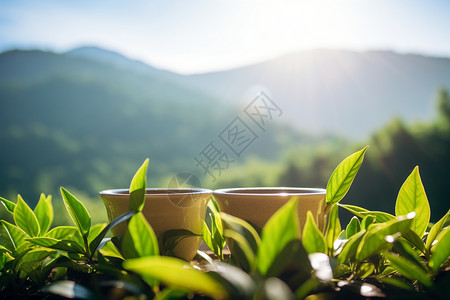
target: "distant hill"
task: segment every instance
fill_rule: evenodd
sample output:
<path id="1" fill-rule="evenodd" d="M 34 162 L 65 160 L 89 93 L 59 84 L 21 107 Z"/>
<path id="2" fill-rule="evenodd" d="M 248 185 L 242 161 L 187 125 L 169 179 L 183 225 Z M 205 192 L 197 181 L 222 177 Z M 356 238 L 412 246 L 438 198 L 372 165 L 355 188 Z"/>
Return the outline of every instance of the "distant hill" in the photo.
<path id="1" fill-rule="evenodd" d="M 0 195 L 4 197 L 19 193 L 33 201 L 37 199 L 40 192 L 56 194 L 60 185 L 67 186 L 95 195 L 100 189 L 127 187 L 133 172 L 146 157 L 150 157 L 149 179 L 151 186 L 166 186 L 170 177 L 180 172 L 191 172 L 202 178 L 205 174 L 193 159 L 212 141 L 223 149 L 218 136 L 240 112 L 236 107 L 187 82 L 184 76 L 157 69 L 99 48 L 83 48 L 60 54 L 48 52 L 15 50 L 0 54 L 0 168 Z M 244 155 L 254 155 L 268 159 L 278 157 L 289 143 L 300 143 L 310 138 L 285 125 L 274 124 Z M 234 156 L 229 158 L 238 163 L 242 158 Z M 265 147 L 257 147 L 258 143 L 264 143 Z"/>
<path id="2" fill-rule="evenodd" d="M 394 116 L 402 117 L 406 120 L 430 120 L 434 109 L 433 98 L 438 87 L 450 87 L 450 59 L 412 54 L 400 54 L 388 51 L 377 51 L 357 52 L 341 50 L 313 50 L 291 54 L 266 62 L 225 71 L 190 76 L 190 82 L 203 90 L 234 103 L 245 103 L 253 96 L 256 90 L 265 89 L 285 112 L 283 117 L 285 121 L 305 131 L 312 132 L 335 132 L 349 137 L 364 138 L 376 128 L 380 127 Z"/>

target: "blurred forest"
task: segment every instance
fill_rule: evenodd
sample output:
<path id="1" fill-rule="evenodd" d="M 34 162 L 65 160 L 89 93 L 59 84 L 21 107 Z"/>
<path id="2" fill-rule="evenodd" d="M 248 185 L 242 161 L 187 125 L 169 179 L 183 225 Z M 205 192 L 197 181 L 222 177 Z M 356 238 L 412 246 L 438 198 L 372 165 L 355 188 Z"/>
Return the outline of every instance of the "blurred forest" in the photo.
<path id="1" fill-rule="evenodd" d="M 106 221 L 106 213 L 97 194 L 99 190 L 127 187 L 134 172 L 146 157 L 150 157 L 149 187 L 166 187 L 171 178 L 180 171 L 195 174 L 205 188 L 265 186 L 325 187 L 330 174 L 343 158 L 369 144 L 365 160 L 353 185 L 343 202 L 393 213 L 395 200 L 400 186 L 417 164 L 431 205 L 432 221 L 440 218 L 449 207 L 446 189 L 450 176 L 450 101 L 448 92 L 444 87 L 436 93 L 434 118 L 420 122 L 395 118 L 374 132 L 369 139 L 349 139 L 335 133 L 316 133 L 281 122 L 274 122 L 241 157 L 234 157 L 234 162 L 213 181 L 196 166 L 193 159 L 210 141 L 214 141 L 227 124 L 242 112 L 236 106 L 191 84 L 183 76 L 154 68 L 113 53 L 89 49 L 89 53 L 77 51 L 61 54 L 38 51 L 12 51 L 0 54 L 0 196 L 14 201 L 19 192 L 33 208 L 41 192 L 52 194 L 56 210 L 63 206 L 58 190 L 63 185 L 85 203 L 95 222 Z M 68 222 L 68 216 L 56 213 L 56 225 Z M 7 212 L 0 206 L 0 218 L 9 218 Z"/>
<path id="2" fill-rule="evenodd" d="M 395 200 L 402 184 L 417 164 L 430 203 L 432 214 L 432 220 L 437 221 L 450 207 L 450 198 L 447 194 L 447 186 L 450 182 L 450 98 L 447 90 L 442 88 L 438 92 L 435 100 L 436 108 L 435 120 L 428 122 L 417 122 L 407 123 L 396 117 L 383 127 L 372 134 L 369 140 L 356 143 L 337 139 L 331 140 L 316 147 L 303 147 L 291 149 L 287 155 L 279 163 L 268 163 L 253 159 L 227 173 L 218 180 L 217 187 L 272 186 L 326 187 L 327 181 L 332 172 L 343 158 L 369 144 L 364 162 L 347 196 L 343 199 L 343 203 L 361 206 L 368 209 L 394 213 Z"/>

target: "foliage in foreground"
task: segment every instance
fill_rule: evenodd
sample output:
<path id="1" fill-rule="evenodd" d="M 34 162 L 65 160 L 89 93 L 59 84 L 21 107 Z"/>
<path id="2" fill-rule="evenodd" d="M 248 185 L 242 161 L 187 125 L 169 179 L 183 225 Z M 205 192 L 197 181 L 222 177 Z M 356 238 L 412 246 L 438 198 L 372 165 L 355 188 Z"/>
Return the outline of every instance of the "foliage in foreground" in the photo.
<path id="1" fill-rule="evenodd" d="M 326 198 L 329 214 L 325 233 L 319 230 L 313 217 L 309 214 L 305 225 L 300 229 L 297 211 L 298 201 L 294 198 L 276 212 L 262 229 L 255 228 L 245 221 L 221 212 L 213 198 L 208 207 L 208 216 L 203 228 L 203 241 L 218 256 L 215 260 L 199 250 L 197 262 L 187 262 L 173 257 L 161 256 L 157 238 L 151 227 L 141 212 L 143 206 L 148 160 L 137 171 L 130 185 L 130 210 L 108 224 L 91 225 L 91 216 L 82 203 L 66 189 L 61 188 L 62 199 L 75 226 L 61 226 L 50 229 L 53 218 L 52 197 L 42 195 L 35 209 L 31 209 L 19 195 L 17 203 L 0 198 L 7 211 L 13 215 L 14 224 L 1 220 L 0 267 L 0 290 L 2 296 L 45 297 L 58 295 L 69 298 L 93 299 L 135 297 L 154 299 L 212 298 L 219 299 L 334 299 L 390 297 L 444 299 L 449 292 L 450 242 L 449 211 L 436 224 L 430 224 L 430 210 L 428 201 L 417 166 L 412 172 L 399 191 L 395 204 L 395 215 L 339 203 L 348 191 L 363 161 L 367 147 L 346 158 L 335 170 L 328 181 Z M 122 239 L 107 237 L 111 228 L 124 221 L 128 222 L 128 230 Z M 171 253 L 167 246 L 174 247 L 187 233 L 182 231 L 178 236 L 172 232 L 171 239 L 162 246 L 162 253 Z M 340 206 L 356 216 L 342 229 L 338 212 Z M 232 254 L 225 255 L 225 244 Z"/>

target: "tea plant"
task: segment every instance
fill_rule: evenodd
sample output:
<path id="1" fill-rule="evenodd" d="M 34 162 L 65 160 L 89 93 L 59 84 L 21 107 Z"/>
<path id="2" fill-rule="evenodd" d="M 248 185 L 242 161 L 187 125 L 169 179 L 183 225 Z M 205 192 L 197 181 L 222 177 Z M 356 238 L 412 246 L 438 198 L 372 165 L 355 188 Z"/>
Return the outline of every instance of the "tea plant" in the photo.
<path id="1" fill-rule="evenodd" d="M 158 299 L 212 298 L 217 299 L 309 299 L 396 297 L 445 299 L 449 292 L 450 242 L 449 211 L 435 224 L 430 224 L 430 208 L 417 166 L 400 189 L 395 205 L 395 215 L 340 203 L 348 191 L 363 161 L 367 147 L 345 159 L 333 172 L 327 185 L 326 201 L 329 214 L 325 231 L 320 230 L 312 214 L 308 213 L 306 222 L 301 229 L 297 212 L 298 200 L 292 199 L 276 212 L 261 230 L 238 218 L 221 212 L 213 198 L 208 205 L 208 212 L 203 226 L 202 238 L 218 259 L 199 251 L 196 261 L 190 263 L 174 257 L 160 255 L 172 255 L 175 247 L 183 238 L 197 234 L 184 230 L 174 230 L 167 232 L 158 240 L 152 228 L 141 212 L 145 202 L 147 159 L 131 179 L 129 211 L 107 224 L 92 225 L 90 215 L 82 203 L 66 189 L 61 188 L 61 194 L 67 211 L 75 226 L 61 226 L 50 229 L 53 219 L 52 197 L 43 195 L 33 211 L 19 195 L 16 203 L 0 197 L 7 211 L 13 215 L 14 224 L 1 219 L 0 270 L 0 296 L 43 297 L 54 294 L 69 298 L 96 299 L 143 297 Z M 111 229 L 122 222 L 127 222 L 127 229 L 122 239 L 107 236 Z M 339 207 L 351 212 L 356 216 L 342 229 L 339 218 Z M 232 255 L 224 255 L 227 246 Z"/>

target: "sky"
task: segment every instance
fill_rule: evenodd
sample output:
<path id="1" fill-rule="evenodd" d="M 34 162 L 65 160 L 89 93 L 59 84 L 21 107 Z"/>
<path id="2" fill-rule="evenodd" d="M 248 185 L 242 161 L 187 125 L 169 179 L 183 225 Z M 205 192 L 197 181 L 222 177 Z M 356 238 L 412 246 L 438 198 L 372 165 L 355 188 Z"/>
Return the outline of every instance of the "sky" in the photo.
<path id="1" fill-rule="evenodd" d="M 16 48 L 27 49 L 39 49 L 58 52 L 63 52 L 81 46 L 97 46 L 119 52 L 130 58 L 140 60 L 153 66 L 185 74 L 200 73 L 229 69 L 262 61 L 293 52 L 322 48 L 335 48 L 359 51 L 380 49 L 450 57 L 450 1 L 446 0 L 339 0 L 294 1 L 282 0 L 230 0 L 226 1 L 204 0 L 183 1 L 121 0 L 34 1 L 12 0 L 0 0 L 0 52 Z"/>

